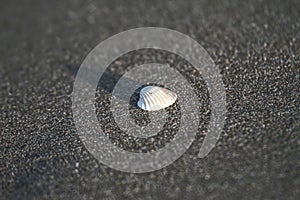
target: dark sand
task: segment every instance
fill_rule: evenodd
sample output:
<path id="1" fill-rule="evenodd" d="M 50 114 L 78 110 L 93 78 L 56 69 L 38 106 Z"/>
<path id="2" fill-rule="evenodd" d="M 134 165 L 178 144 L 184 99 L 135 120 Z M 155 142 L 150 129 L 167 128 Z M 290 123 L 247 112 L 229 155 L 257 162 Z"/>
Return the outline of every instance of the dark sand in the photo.
<path id="1" fill-rule="evenodd" d="M 248 3 L 240 1 L 131 1 L 63 1 L 13 1 L 7 0 L 0 3 L 0 144 L 0 199 L 298 199 L 300 195 L 300 146 L 299 79 L 300 57 L 300 1 L 252 1 Z M 78 67 L 92 48 L 108 37 L 125 30 L 146 26 L 156 26 L 170 28 L 187 34 L 198 41 L 208 52 L 221 70 L 226 90 L 228 109 L 224 130 L 215 148 L 205 159 L 198 159 L 197 155 L 203 136 L 203 131 L 199 131 L 196 139 L 190 149 L 173 164 L 161 170 L 144 174 L 128 174 L 108 168 L 99 162 L 87 151 L 77 135 L 71 112 L 71 101 L 68 95 L 72 92 L 73 77 L 70 69 Z M 135 63 L 134 59 L 124 57 L 124 63 Z M 155 60 L 155 54 L 150 54 L 149 59 Z"/>

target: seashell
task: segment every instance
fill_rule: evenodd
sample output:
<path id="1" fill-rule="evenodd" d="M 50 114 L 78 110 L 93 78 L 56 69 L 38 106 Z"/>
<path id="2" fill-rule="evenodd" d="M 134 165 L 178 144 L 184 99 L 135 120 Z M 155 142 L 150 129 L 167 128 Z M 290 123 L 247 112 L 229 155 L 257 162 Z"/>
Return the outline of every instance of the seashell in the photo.
<path id="1" fill-rule="evenodd" d="M 137 104 L 141 109 L 149 111 L 155 111 L 166 108 L 173 104 L 174 104 L 177 99 L 177 95 L 175 93 L 168 89 L 162 87 L 156 86 L 147 86 L 143 88 L 142 88 L 140 92 L 139 100 Z"/>

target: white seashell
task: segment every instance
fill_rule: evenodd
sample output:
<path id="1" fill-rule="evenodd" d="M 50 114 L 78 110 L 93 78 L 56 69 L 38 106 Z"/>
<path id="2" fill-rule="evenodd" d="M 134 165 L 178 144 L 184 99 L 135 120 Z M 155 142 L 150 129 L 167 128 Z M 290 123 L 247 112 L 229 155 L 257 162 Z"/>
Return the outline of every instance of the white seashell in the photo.
<path id="1" fill-rule="evenodd" d="M 155 111 L 166 108 L 173 104 L 174 104 L 177 99 L 177 95 L 173 92 L 165 88 L 164 88 L 157 86 L 147 86 L 143 88 L 142 88 L 140 92 L 140 95 L 139 100 L 137 104 L 141 109 L 149 111 Z"/>

